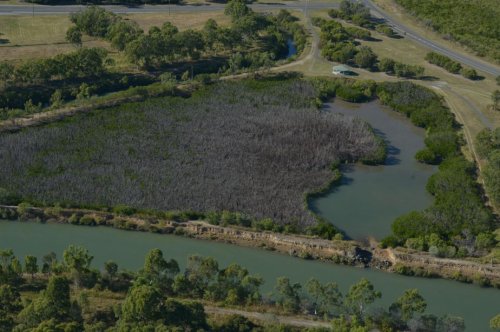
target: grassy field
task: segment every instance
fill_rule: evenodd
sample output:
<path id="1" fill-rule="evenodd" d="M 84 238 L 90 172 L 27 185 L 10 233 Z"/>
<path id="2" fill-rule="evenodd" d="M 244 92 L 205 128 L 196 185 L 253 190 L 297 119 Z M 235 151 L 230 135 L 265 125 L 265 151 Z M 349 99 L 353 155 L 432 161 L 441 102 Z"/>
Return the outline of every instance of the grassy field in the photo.
<path id="1" fill-rule="evenodd" d="M 13 61 L 25 59 L 54 56 L 54 55 L 71 51 L 75 49 L 73 45 L 67 43 L 65 39 L 66 31 L 71 25 L 69 16 L 63 15 L 37 16 L 33 17 L 29 16 L 13 16 L 0 16 L 0 38 L 7 41 L 0 45 L 0 59 Z M 185 12 L 178 12 L 170 14 L 166 13 L 148 14 L 134 14 L 126 15 L 127 18 L 136 21 L 146 32 L 153 26 L 161 26 L 164 22 L 169 21 L 181 30 L 191 28 L 195 29 L 202 28 L 205 22 L 209 19 L 213 19 L 217 21 L 219 25 L 226 25 L 230 23 L 229 18 L 224 15 L 222 11 L 220 12 L 203 12 L 199 13 Z M 84 37 L 84 45 L 90 47 L 97 46 L 109 48 L 107 42 Z M 116 59 L 118 63 L 122 63 L 120 56 L 116 55 Z"/>

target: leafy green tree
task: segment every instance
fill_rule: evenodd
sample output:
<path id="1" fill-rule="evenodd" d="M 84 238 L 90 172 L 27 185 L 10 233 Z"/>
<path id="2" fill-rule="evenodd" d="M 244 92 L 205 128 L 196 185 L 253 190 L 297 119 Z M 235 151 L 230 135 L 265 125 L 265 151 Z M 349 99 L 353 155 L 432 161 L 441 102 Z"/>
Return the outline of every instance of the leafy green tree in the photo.
<path id="1" fill-rule="evenodd" d="M 27 255 L 24 260 L 24 271 L 29 274 L 30 274 L 33 279 L 34 275 L 35 274 L 39 271 L 38 270 L 37 258 L 31 255 Z"/>
<path id="2" fill-rule="evenodd" d="M 0 331 L 11 331 L 15 323 L 14 319 L 17 313 L 22 309 L 21 298 L 19 293 L 16 289 L 9 285 L 0 285 Z"/>
<path id="3" fill-rule="evenodd" d="M 226 6 L 225 7 L 224 14 L 231 17 L 233 23 L 238 21 L 240 19 L 247 15 L 251 12 L 250 8 L 246 5 L 244 0 L 229 0 Z"/>
<path id="4" fill-rule="evenodd" d="M 81 285 L 82 278 L 84 274 L 88 272 L 93 258 L 90 254 L 88 250 L 82 247 L 71 245 L 63 252 L 64 263 L 69 269 L 72 274 L 75 286 L 78 287 Z"/>
<path id="5" fill-rule="evenodd" d="M 210 257 L 202 257 L 197 255 L 193 255 L 188 258 L 188 263 L 186 269 L 186 276 L 191 286 L 191 294 L 198 296 L 203 297 L 205 293 L 213 288 L 214 282 L 218 274 L 219 270 L 218 262 L 214 258 Z"/>
<path id="6" fill-rule="evenodd" d="M 375 64 L 377 60 L 377 57 L 371 48 L 367 46 L 362 46 L 358 48 L 358 51 L 354 57 L 354 60 L 357 65 L 362 68 L 366 68 L 368 69 L 372 68 Z"/>
<path id="7" fill-rule="evenodd" d="M 204 331 L 208 329 L 207 318 L 203 305 L 199 302 L 189 301 L 180 302 L 173 299 L 167 299 L 165 302 L 164 319 L 164 323 L 168 325 L 179 326 L 185 331 Z"/>
<path id="8" fill-rule="evenodd" d="M 417 289 L 410 289 L 406 290 L 402 296 L 398 298 L 396 302 L 392 304 L 390 310 L 395 311 L 400 313 L 403 320 L 407 321 L 413 318 L 416 313 L 423 313 L 427 306 L 427 304 L 423 297 L 420 295 Z"/>
<path id="9" fill-rule="evenodd" d="M 489 154 L 488 163 L 484 169 L 483 176 L 484 174 L 485 183 L 488 193 L 491 199 L 496 202 L 500 202 L 500 150 L 497 149 Z"/>
<path id="10" fill-rule="evenodd" d="M 361 279 L 358 283 L 351 286 L 345 298 L 344 302 L 347 308 L 354 314 L 362 318 L 367 306 L 372 303 L 377 299 L 381 297 L 381 293 L 375 290 L 373 284 L 366 279 Z"/>
<path id="11" fill-rule="evenodd" d="M 202 33 L 198 31 L 192 29 L 188 29 L 178 33 L 175 37 L 178 45 L 176 53 L 184 57 L 189 57 L 195 60 L 199 58 L 205 47 Z"/>
<path id="12" fill-rule="evenodd" d="M 230 304 L 239 304 L 260 302 L 261 296 L 259 290 L 260 285 L 263 283 L 263 279 L 259 277 L 250 275 L 249 274 L 247 269 L 243 268 L 237 264 L 232 264 L 218 273 L 216 294 L 215 298 L 216 300 L 223 299 Z"/>
<path id="13" fill-rule="evenodd" d="M 496 110 L 500 110 L 500 90 L 495 90 L 492 94 L 491 98 L 493 103 L 493 109 Z"/>
<path id="14" fill-rule="evenodd" d="M 393 234 L 401 240 L 405 240 L 411 238 L 416 238 L 420 236 L 426 235 L 432 232 L 433 228 L 432 224 L 425 214 L 415 211 L 409 213 L 401 216 L 396 219 L 391 226 Z"/>
<path id="15" fill-rule="evenodd" d="M 60 107 L 62 104 L 63 103 L 62 92 L 60 89 L 56 89 L 58 90 L 55 90 L 50 99 L 51 107 L 56 108 Z"/>
<path id="16" fill-rule="evenodd" d="M 222 332 L 250 332 L 255 331 L 256 325 L 247 318 L 243 316 L 234 314 L 236 315 L 231 315 L 223 319 L 221 323 L 216 326 L 216 330 Z"/>
<path id="17" fill-rule="evenodd" d="M 497 314 L 497 315 L 492 318 L 491 317 L 490 324 L 490 328 L 494 330 L 500 330 L 500 314 Z"/>
<path id="18" fill-rule="evenodd" d="M 131 287 L 123 303 L 121 311 L 121 320 L 124 322 L 139 324 L 151 323 L 156 321 L 162 317 L 164 310 L 163 298 L 157 288 L 147 285 L 139 285 Z"/>
<path id="19" fill-rule="evenodd" d="M 298 283 L 291 284 L 289 278 L 283 277 L 279 277 L 277 281 L 275 288 L 278 297 L 277 302 L 286 312 L 296 313 L 300 310 L 301 304 L 301 297 L 300 295 L 301 285 Z"/>
<path id="20" fill-rule="evenodd" d="M 69 282 L 66 278 L 59 276 L 52 276 L 49 280 L 46 289 L 30 304 L 19 314 L 19 321 L 26 327 L 35 327 L 44 321 L 53 319 L 56 322 L 81 322 L 81 311 L 79 307 L 71 304 Z"/>
<path id="21" fill-rule="evenodd" d="M 315 309 L 320 315 L 332 316 L 334 312 L 339 310 L 342 304 L 342 295 L 340 292 L 336 283 L 331 283 L 321 284 L 316 278 L 311 278 L 306 284 L 307 291 L 313 300 Z"/>
<path id="22" fill-rule="evenodd" d="M 387 58 L 382 58 L 380 61 L 378 66 L 380 71 L 387 73 L 394 73 L 394 68 L 395 62 L 393 59 Z"/>
<path id="23" fill-rule="evenodd" d="M 44 255 L 42 259 L 42 272 L 46 274 L 50 274 L 52 271 L 55 265 L 57 265 L 57 255 L 53 252 L 50 253 L 45 255 Z"/>
<path id="24" fill-rule="evenodd" d="M 119 20 L 110 26 L 107 34 L 107 38 L 111 41 L 111 45 L 121 51 L 123 51 L 128 43 L 138 38 L 144 32 L 135 21 L 129 21 Z"/>
<path id="25" fill-rule="evenodd" d="M 462 76 L 466 78 L 471 80 L 475 80 L 478 79 L 478 75 L 476 71 L 477 70 L 475 70 L 471 68 L 462 68 L 461 72 Z"/>
<path id="26" fill-rule="evenodd" d="M 72 26 L 67 30 L 66 35 L 66 40 L 70 43 L 76 46 L 81 46 L 82 44 L 82 33 L 78 27 L 76 26 Z"/>
<path id="27" fill-rule="evenodd" d="M 114 278 L 116 275 L 118 271 L 118 264 L 113 261 L 107 261 L 106 263 L 105 261 L 104 267 L 107 274 L 110 278 Z"/>
<path id="28" fill-rule="evenodd" d="M 21 275 L 22 269 L 18 268 L 19 263 L 12 250 L 0 250 L 0 284 L 18 285 L 21 280 Z"/>
<path id="29" fill-rule="evenodd" d="M 202 33 L 203 35 L 204 43 L 209 50 L 215 50 L 214 46 L 215 46 L 219 39 L 218 37 L 219 31 L 219 27 L 217 23 L 214 19 L 210 19 L 205 22 Z"/>
<path id="30" fill-rule="evenodd" d="M 180 271 L 178 263 L 174 260 L 167 261 L 164 259 L 162 251 L 159 249 L 152 249 L 146 256 L 144 266 L 139 275 L 143 277 L 147 280 L 152 284 L 167 292 L 172 292 L 172 285 L 174 278 Z"/>

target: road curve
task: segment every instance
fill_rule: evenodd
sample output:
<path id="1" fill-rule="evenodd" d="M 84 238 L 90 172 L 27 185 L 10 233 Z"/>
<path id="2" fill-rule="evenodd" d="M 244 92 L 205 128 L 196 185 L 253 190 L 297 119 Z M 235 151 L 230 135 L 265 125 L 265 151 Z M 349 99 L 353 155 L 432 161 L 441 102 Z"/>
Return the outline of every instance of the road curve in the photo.
<path id="1" fill-rule="evenodd" d="M 396 30 L 410 39 L 434 51 L 445 55 L 479 71 L 496 76 L 500 76 L 500 67 L 494 65 L 456 52 L 434 42 L 421 36 L 410 28 L 397 21 L 370 0 L 363 0 L 364 4 L 369 7 L 374 15 L 387 21 Z M 127 6 L 111 5 L 102 7 L 117 14 L 152 13 L 198 12 L 219 11 L 223 10 L 224 5 L 220 4 L 207 4 L 203 5 L 153 5 Z M 57 6 L 37 5 L 33 6 L 25 5 L 0 5 L 0 15 L 38 15 L 42 14 L 46 15 L 65 14 L 81 11 L 87 7 L 81 5 L 71 5 Z M 271 3 L 267 4 L 261 3 L 252 4 L 251 8 L 257 10 L 274 10 L 279 9 L 302 10 L 318 10 L 338 7 L 338 3 L 315 3 L 314 1 L 304 0 L 290 3 Z"/>
<path id="2" fill-rule="evenodd" d="M 440 53 L 477 70 L 496 76 L 500 75 L 500 67 L 485 62 L 459 53 L 451 50 L 419 35 L 410 28 L 393 19 L 389 14 L 376 5 L 370 0 L 363 0 L 365 5 L 371 10 L 374 15 L 387 21 L 394 29 L 408 38 L 415 41 L 420 44 L 429 48 L 438 53 Z"/>

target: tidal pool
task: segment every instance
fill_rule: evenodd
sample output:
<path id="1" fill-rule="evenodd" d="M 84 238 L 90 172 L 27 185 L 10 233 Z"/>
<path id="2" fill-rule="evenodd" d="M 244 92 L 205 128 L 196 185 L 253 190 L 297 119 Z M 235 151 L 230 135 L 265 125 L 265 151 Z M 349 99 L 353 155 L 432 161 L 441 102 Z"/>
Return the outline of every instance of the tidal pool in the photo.
<path id="1" fill-rule="evenodd" d="M 425 186 L 430 175 L 436 171 L 436 167 L 422 164 L 416 161 L 414 157 L 415 153 L 424 147 L 424 130 L 416 127 L 404 116 L 376 102 L 357 104 L 336 101 L 325 105 L 324 111 L 338 113 L 351 117 L 357 117 L 371 124 L 377 135 L 381 136 L 386 141 L 388 148 L 388 155 L 384 165 L 376 166 L 356 165 L 341 165 L 342 178 L 340 184 L 333 186 L 328 193 L 310 202 L 310 208 L 340 229 L 350 238 L 359 240 L 371 237 L 378 239 L 390 234 L 390 226 L 394 219 L 410 211 L 424 209 L 432 203 L 432 196 L 426 192 Z"/>

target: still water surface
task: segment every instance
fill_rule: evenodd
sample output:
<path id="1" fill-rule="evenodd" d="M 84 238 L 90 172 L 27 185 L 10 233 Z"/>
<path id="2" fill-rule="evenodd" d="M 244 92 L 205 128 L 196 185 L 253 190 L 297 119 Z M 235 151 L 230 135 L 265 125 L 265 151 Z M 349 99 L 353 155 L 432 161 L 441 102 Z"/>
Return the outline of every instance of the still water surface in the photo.
<path id="1" fill-rule="evenodd" d="M 368 278 L 383 295 L 379 305 L 387 306 L 406 289 L 418 288 L 429 304 L 427 311 L 438 315 L 449 313 L 464 317 L 469 331 L 488 331 L 488 320 L 500 311 L 500 291 L 493 289 L 485 289 L 474 286 L 446 280 L 406 277 L 370 269 L 365 269 L 336 265 L 315 261 L 309 261 L 258 249 L 240 247 L 232 245 L 173 236 L 117 230 L 103 227 L 90 227 L 66 225 L 0 221 L 0 248 L 12 248 L 18 256 L 23 257 L 28 254 L 36 254 L 39 258 L 50 251 L 55 251 L 60 258 L 64 249 L 71 244 L 82 245 L 89 249 L 95 257 L 93 262 L 95 267 L 102 267 L 104 262 L 111 259 L 117 262 L 122 268 L 137 269 L 142 265 L 145 254 L 153 248 L 160 248 L 166 257 L 178 260 L 183 266 L 188 255 L 195 254 L 215 257 L 222 266 L 235 262 L 248 268 L 251 273 L 261 275 L 266 281 L 263 291 L 271 291 L 276 278 L 280 276 L 289 276 L 292 281 L 305 283 L 311 276 L 323 281 L 336 281 L 345 293 L 349 285 L 363 278 Z"/>
<path id="2" fill-rule="evenodd" d="M 370 236 L 380 239 L 390 234 L 390 226 L 394 219 L 410 211 L 424 209 L 432 203 L 432 196 L 426 192 L 425 187 L 427 180 L 432 173 L 436 171 L 435 167 L 421 164 L 415 160 L 414 156 L 416 152 L 424 147 L 424 130 L 416 127 L 404 116 L 383 106 L 376 102 L 357 104 L 336 101 L 325 105 L 325 111 L 343 114 L 350 117 L 357 117 L 369 122 L 377 134 L 385 139 L 388 147 L 388 154 L 385 165 L 377 166 L 355 165 L 345 165 L 341 167 L 343 177 L 340 184 L 335 186 L 325 195 L 311 202 L 310 208 L 342 230 L 349 237 L 355 239 L 363 239 Z"/>

